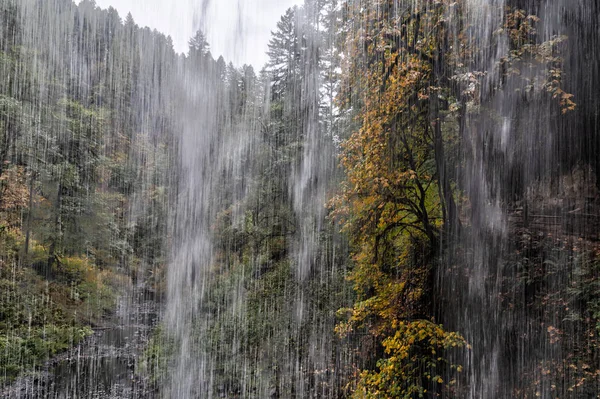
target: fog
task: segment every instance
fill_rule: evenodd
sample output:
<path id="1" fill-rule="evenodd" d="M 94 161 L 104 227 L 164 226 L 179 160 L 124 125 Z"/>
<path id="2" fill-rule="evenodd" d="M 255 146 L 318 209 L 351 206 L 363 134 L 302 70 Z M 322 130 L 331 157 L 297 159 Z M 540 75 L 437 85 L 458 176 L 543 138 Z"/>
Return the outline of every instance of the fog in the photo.
<path id="1" fill-rule="evenodd" d="M 271 30 L 275 29 L 277 22 L 286 9 L 298 3 L 298 0 L 174 0 L 166 2 L 162 0 L 97 0 L 98 7 L 107 8 L 111 6 L 118 10 L 123 19 L 130 11 L 138 25 L 151 27 L 172 37 L 177 52 L 187 52 L 188 40 L 196 30 L 201 29 L 206 32 L 213 56 L 223 55 L 227 61 L 233 61 L 236 65 L 251 64 L 258 69 L 267 61 L 266 52 Z"/>

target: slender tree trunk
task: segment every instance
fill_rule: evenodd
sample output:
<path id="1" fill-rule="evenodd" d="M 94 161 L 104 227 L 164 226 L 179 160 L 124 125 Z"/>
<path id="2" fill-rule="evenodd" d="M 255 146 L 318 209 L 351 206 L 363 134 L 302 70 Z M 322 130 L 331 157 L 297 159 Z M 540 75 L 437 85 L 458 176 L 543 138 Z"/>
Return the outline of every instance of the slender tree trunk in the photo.
<path id="1" fill-rule="evenodd" d="M 444 220 L 444 231 L 449 235 L 455 234 L 461 227 L 461 225 L 448 174 L 443 135 L 440 116 L 440 102 L 438 94 L 436 90 L 432 95 L 431 100 L 431 116 L 434 132 L 434 149 L 437 175 L 439 180 L 439 187 L 443 204 Z M 439 87 L 444 79 L 446 70 L 444 57 L 445 51 L 448 47 L 448 40 L 446 34 L 443 43 L 439 43 L 435 54 L 433 58 L 433 68 L 431 83 L 433 87 Z"/>
<path id="2" fill-rule="evenodd" d="M 10 146 L 11 131 L 11 127 L 9 122 L 8 122 L 5 130 L 6 134 L 5 133 L 4 141 L 0 149 L 0 177 L 2 176 L 5 170 L 5 163 L 8 159 L 9 150 Z M 2 194 L 4 183 L 0 183 L 0 206 L 2 205 L 4 198 L 3 200 Z"/>
<path id="3" fill-rule="evenodd" d="M 453 195 L 447 171 L 447 165 L 445 157 L 445 152 L 441 124 L 439 117 L 439 113 L 438 104 L 435 104 L 432 117 L 434 118 L 434 147 L 436 166 L 442 198 L 445 216 L 444 217 L 445 230 L 452 235 L 455 229 L 460 229 L 461 225 Z M 437 103 L 437 98 L 432 102 Z"/>
<path id="4" fill-rule="evenodd" d="M 26 256 L 29 252 L 29 248 L 31 229 L 33 202 L 35 174 L 33 171 L 30 179 L 29 190 L 28 211 L 26 227 L 25 250 Z"/>
<path id="5" fill-rule="evenodd" d="M 56 254 L 58 243 L 62 234 L 61 219 L 62 197 L 62 193 L 63 187 L 61 182 L 59 182 L 58 187 L 57 199 L 56 204 L 56 211 L 54 223 L 54 232 L 49 249 L 49 253 L 47 265 L 47 275 L 51 277 L 52 267 L 57 259 Z"/>

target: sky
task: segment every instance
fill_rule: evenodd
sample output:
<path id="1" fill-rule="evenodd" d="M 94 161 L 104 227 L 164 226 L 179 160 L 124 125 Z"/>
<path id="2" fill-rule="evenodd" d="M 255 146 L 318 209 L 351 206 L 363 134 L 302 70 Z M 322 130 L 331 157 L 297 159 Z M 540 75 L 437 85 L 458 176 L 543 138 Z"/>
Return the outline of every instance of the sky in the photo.
<path id="1" fill-rule="evenodd" d="M 267 62 L 266 52 L 271 30 L 276 30 L 276 23 L 289 7 L 301 3 L 301 0 L 96 0 L 97 5 L 103 8 L 115 7 L 123 20 L 129 11 L 138 25 L 152 28 L 172 37 L 176 52 L 187 52 L 189 39 L 200 28 L 206 33 L 212 54 L 215 59 L 221 56 L 237 65 L 252 64 L 257 70 Z"/>

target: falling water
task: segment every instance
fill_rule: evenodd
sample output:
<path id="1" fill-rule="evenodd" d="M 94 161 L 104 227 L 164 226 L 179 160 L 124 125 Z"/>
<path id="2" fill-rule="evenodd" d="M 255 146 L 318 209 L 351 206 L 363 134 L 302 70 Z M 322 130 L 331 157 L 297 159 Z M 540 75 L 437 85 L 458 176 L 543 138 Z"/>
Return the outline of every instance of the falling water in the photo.
<path id="1" fill-rule="evenodd" d="M 321 96 L 322 76 L 319 52 L 324 46 L 321 24 L 322 10 L 309 2 L 305 7 L 287 11 L 290 18 L 282 28 L 289 37 L 299 37 L 293 51 L 301 53 L 294 66 L 286 66 L 291 77 L 281 76 L 275 61 L 258 78 L 248 66 L 242 79 L 206 68 L 197 80 L 198 71 L 191 69 L 179 75 L 188 77 L 181 82 L 182 101 L 179 109 L 184 110 L 179 144 L 181 159 L 178 184 L 173 255 L 170 268 L 167 308 L 168 325 L 176 342 L 175 366 L 170 379 L 170 397 L 209 397 L 232 394 L 248 397 L 332 397 L 340 387 L 335 371 L 338 356 L 335 352 L 333 307 L 319 303 L 340 279 L 333 271 L 337 246 L 325 224 L 327 193 L 334 181 L 335 158 L 332 129 L 326 132 L 321 121 L 325 107 Z M 270 278 L 283 285 L 284 299 L 249 298 L 248 286 L 262 284 Z M 251 329 L 264 328 L 267 336 L 257 338 Z M 279 118 L 283 117 L 289 132 L 283 133 Z M 269 326 L 271 318 L 281 324 Z M 251 345 L 258 338 L 265 341 Z M 206 65 L 214 65 L 207 57 Z M 281 294 L 267 291 L 266 295 Z M 240 83 L 244 92 L 238 93 Z M 323 313 L 323 306 L 331 310 Z"/>
<path id="2" fill-rule="evenodd" d="M 339 316 L 357 300 L 346 277 L 354 262 L 346 234 L 329 217 L 328 202 L 344 178 L 338 164 L 339 143 L 360 128 L 352 117 L 361 107 L 374 106 L 354 97 L 343 112 L 336 99 L 349 57 L 344 29 L 368 32 L 363 20 L 339 22 L 352 17 L 350 6 L 382 15 L 390 11 L 396 23 L 422 6 L 430 13 L 444 6 L 443 25 L 452 37 L 453 69 L 444 84 L 457 87 L 458 99 L 437 98 L 448 104 L 455 100 L 457 112 L 444 110 L 445 125 L 456 124 L 457 138 L 444 137 L 448 146 L 448 177 L 459 211 L 453 225 L 443 227 L 434 299 L 436 314 L 420 316 L 463 335 L 469 349 L 450 351 L 454 366 L 439 372 L 450 388 L 438 387 L 447 398 L 596 397 L 600 388 L 596 323 L 600 316 L 597 276 L 600 202 L 600 95 L 600 5 L 596 0 L 503 0 L 346 2 L 331 0 L 307 0 L 288 10 L 273 30 L 266 66 L 233 65 L 212 52 L 201 30 L 191 38 L 187 54 L 176 54 L 172 39 L 86 0 L 77 5 L 70 0 L 0 0 L 0 65 L 1 188 L 18 171 L 21 208 L 12 222 L 26 232 L 9 255 L 5 225 L 1 227 L 0 275 L 8 289 L 0 296 L 2 307 L 19 294 L 19 284 L 28 284 L 42 294 L 26 298 L 15 313 L 23 337 L 10 330 L 7 317 L 0 311 L 1 382 L 11 382 L 0 394 L 13 398 L 137 397 L 192 398 L 346 398 L 363 369 L 379 370 L 376 361 L 387 356 L 382 344 L 385 333 L 361 327 L 344 339 L 334 332 Z M 44 349 L 56 326 L 47 324 L 50 308 L 64 328 L 94 326 L 94 334 L 83 341 L 69 335 L 71 349 Z M 198 0 L 194 24 L 211 33 L 210 0 Z M 226 37 L 233 54 L 256 50 L 240 48 L 247 25 Z M 86 315 L 66 320 L 53 301 L 62 301 Z M 116 316 L 100 294 L 120 292 Z M 84 265 L 75 272 L 60 270 L 63 265 Z M 401 51 L 390 44 L 376 51 Z M 26 358 L 40 347 L 40 358 Z M 158 323 L 154 319 L 154 307 L 160 307 Z M 249 12 L 240 1 L 237 13 Z M 17 270 L 29 279 L 16 281 Z M 391 26 L 403 35 L 404 26 Z"/>
<path id="3" fill-rule="evenodd" d="M 478 49 L 470 63 L 472 73 L 483 77 L 468 89 L 477 91 L 475 102 L 467 104 L 462 132 L 462 155 L 464 164 L 458 167 L 459 184 L 468 198 L 468 207 L 462 217 L 463 227 L 456 242 L 448 253 L 448 265 L 462 264 L 462 274 L 446 271 L 439 282 L 452 310 L 442 317 L 452 328 L 463 333 L 471 347 L 463 361 L 466 367 L 461 390 L 469 398 L 546 397 L 570 396 L 578 387 L 569 387 L 554 368 L 572 368 L 559 373 L 578 374 L 573 343 L 565 334 L 578 328 L 563 310 L 578 306 L 564 302 L 563 307 L 549 299 L 564 287 L 580 285 L 577 275 L 585 259 L 567 249 L 577 239 L 583 253 L 594 239 L 586 222 L 576 216 L 585 209 L 593 213 L 591 205 L 583 205 L 584 197 L 596 197 L 595 180 L 585 146 L 592 144 L 591 138 L 597 126 L 597 101 L 586 89 L 597 82 L 598 57 L 588 47 L 598 42 L 598 24 L 597 3 L 552 1 L 488 1 L 468 0 L 465 5 L 468 45 Z M 539 16 L 537 44 L 567 40 L 552 51 L 564 61 L 562 86 L 565 91 L 574 94 L 579 108 L 561 120 L 561 110 L 548 99 L 539 83 L 545 81 L 548 65 L 519 64 L 520 72 L 506 75 L 502 65 L 511 55 L 509 28 L 505 25 L 510 13 L 522 9 L 524 14 Z M 581 79 L 581 65 L 591 68 L 587 83 Z M 596 115 L 593 122 L 584 116 L 591 112 Z M 587 122 L 574 122 L 583 117 Z"/>
<path id="4" fill-rule="evenodd" d="M 215 80 L 205 71 L 199 76 L 180 69 L 178 75 L 183 77 L 179 87 L 183 96 L 180 105 L 183 109 L 184 122 L 180 125 L 181 133 L 179 148 L 181 160 L 181 169 L 178 175 L 177 212 L 174 239 L 173 258 L 168 281 L 167 322 L 179 345 L 179 350 L 176 354 L 178 362 L 174 372 L 175 377 L 170 390 L 172 397 L 191 398 L 207 391 L 210 378 L 205 365 L 191 342 L 194 324 L 201 324 L 205 321 L 198 317 L 199 309 L 206 289 L 209 271 L 213 261 L 212 240 L 210 230 L 212 203 L 210 195 L 215 188 L 217 167 L 214 162 L 219 159 L 217 136 L 216 104 L 209 99 L 216 94 L 214 84 Z"/>
<path id="5" fill-rule="evenodd" d="M 465 168 L 464 186 L 471 203 L 471 218 L 473 230 L 466 239 L 471 241 L 468 245 L 470 252 L 467 256 L 469 267 L 467 285 L 466 303 L 459 308 L 461 324 L 459 331 L 463 332 L 467 341 L 474 347 L 466 361 L 469 384 L 468 398 L 489 398 L 496 397 L 501 381 L 498 361 L 500 344 L 496 329 L 500 326 L 499 315 L 499 297 L 502 261 L 501 257 L 503 241 L 506 234 L 506 217 L 502 208 L 497 174 L 493 173 L 489 174 L 486 168 L 493 160 L 487 159 L 488 154 L 495 154 L 496 146 L 501 154 L 507 147 L 502 145 L 502 137 L 506 134 L 507 126 L 503 126 L 501 131 L 492 126 L 488 127 L 485 120 L 476 117 L 466 122 L 465 136 L 463 140 L 467 164 Z M 481 84 L 482 98 L 495 94 L 495 86 L 500 79 L 497 65 L 501 57 L 505 56 L 508 50 L 506 34 L 493 34 L 503 22 L 504 0 L 490 2 L 484 1 L 467 1 L 465 13 L 470 24 L 469 40 L 472 46 L 481 50 L 476 61 L 478 70 L 487 72 Z M 499 117 L 504 119 L 507 125 L 510 118 L 501 107 L 496 107 Z M 492 146 L 489 152 L 484 150 L 483 145 Z M 503 105 L 503 99 L 499 99 L 498 104 Z"/>

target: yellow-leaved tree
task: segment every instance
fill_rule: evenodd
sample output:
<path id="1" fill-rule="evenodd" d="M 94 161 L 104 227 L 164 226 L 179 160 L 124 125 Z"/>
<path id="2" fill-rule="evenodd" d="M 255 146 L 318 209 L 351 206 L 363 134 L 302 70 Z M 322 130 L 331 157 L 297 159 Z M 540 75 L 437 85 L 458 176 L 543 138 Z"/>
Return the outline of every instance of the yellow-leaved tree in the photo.
<path id="1" fill-rule="evenodd" d="M 341 191 L 332 201 L 333 214 L 340 219 L 350 239 L 354 264 L 350 276 L 358 297 L 353 308 L 339 311 L 345 318 L 336 328 L 341 336 L 364 330 L 377 342 L 379 360 L 374 367 L 359 371 L 353 393 L 354 398 L 409 398 L 435 395 L 448 390 L 451 382 L 442 378 L 443 370 L 460 368 L 449 363 L 444 355 L 446 349 L 465 346 L 464 340 L 459 334 L 447 331 L 434 320 L 429 290 L 442 234 L 449 233 L 446 227 L 459 225 L 448 221 L 457 217 L 445 164 L 443 122 L 440 111 L 448 106 L 445 87 L 450 80 L 444 52 L 450 34 L 443 22 L 451 4 L 441 1 L 421 1 L 418 7 L 411 1 L 378 0 L 369 3 L 348 1 L 345 5 L 346 30 L 345 45 L 347 54 L 339 105 L 354 114 L 358 128 L 343 144 L 341 158 L 346 175 Z"/>

